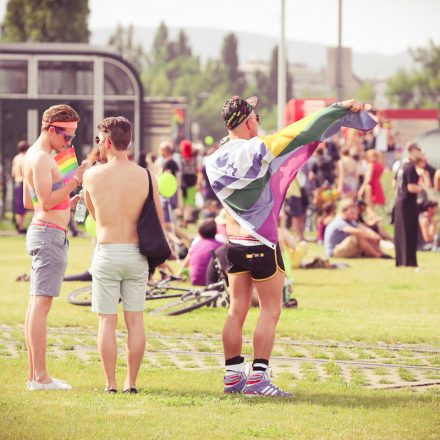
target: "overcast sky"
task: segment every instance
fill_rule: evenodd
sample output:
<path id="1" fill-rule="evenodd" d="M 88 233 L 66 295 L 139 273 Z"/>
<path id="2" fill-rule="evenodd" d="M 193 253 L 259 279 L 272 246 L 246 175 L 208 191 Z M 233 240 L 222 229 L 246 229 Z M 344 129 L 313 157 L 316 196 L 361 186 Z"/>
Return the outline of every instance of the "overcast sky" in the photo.
<path id="1" fill-rule="evenodd" d="M 279 36 L 280 0 L 139 0 L 108 1 L 102 0 L 88 0 L 91 11 L 89 25 L 91 30 L 106 27 L 114 27 L 119 23 L 156 28 L 162 20 L 169 27 L 204 27 L 238 31 L 254 32 L 274 36 Z M 350 46 L 355 52 L 376 52 L 389 54 L 404 51 L 410 47 L 426 46 L 430 37 L 440 45 L 440 0 L 343 0 L 343 46 Z M 337 45 L 338 0 L 285 0 L 286 8 L 286 39 L 320 43 L 326 45 Z M 0 0 L 0 17 L 3 17 L 7 0 Z"/>

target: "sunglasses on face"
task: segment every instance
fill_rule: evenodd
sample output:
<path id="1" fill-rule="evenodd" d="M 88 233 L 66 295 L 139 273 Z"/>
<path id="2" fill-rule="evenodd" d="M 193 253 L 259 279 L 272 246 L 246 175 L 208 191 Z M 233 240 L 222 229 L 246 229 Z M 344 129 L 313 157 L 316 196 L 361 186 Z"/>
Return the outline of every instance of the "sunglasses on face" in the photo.
<path id="1" fill-rule="evenodd" d="M 68 143 L 72 141 L 75 137 L 75 135 L 69 135 L 64 132 L 64 130 L 54 126 L 53 127 L 55 130 L 56 134 L 62 134 L 65 142 Z"/>
<path id="2" fill-rule="evenodd" d="M 250 119 L 255 119 L 257 122 L 258 124 L 260 121 L 260 116 L 259 114 L 255 114 L 255 117 L 249 118 Z"/>
<path id="3" fill-rule="evenodd" d="M 101 139 L 100 140 L 99 136 L 95 136 L 95 144 L 98 145 L 102 142 L 106 140 L 104 139 L 110 138 L 108 137 L 104 137 Z"/>

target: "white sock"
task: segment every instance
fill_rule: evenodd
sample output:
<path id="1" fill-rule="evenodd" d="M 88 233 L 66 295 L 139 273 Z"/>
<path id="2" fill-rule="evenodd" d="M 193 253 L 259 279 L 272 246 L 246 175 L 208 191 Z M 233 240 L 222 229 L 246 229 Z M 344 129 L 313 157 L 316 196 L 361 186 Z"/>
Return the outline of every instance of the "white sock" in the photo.
<path id="1" fill-rule="evenodd" d="M 243 361 L 242 363 L 230 365 L 226 366 L 226 372 L 241 372 L 245 371 L 245 364 Z"/>

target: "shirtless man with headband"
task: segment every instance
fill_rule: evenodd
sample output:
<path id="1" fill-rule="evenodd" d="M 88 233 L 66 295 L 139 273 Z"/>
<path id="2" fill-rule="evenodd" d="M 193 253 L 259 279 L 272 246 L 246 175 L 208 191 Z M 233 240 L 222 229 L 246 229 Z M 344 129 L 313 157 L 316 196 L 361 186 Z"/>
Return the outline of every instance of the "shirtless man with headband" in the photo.
<path id="1" fill-rule="evenodd" d="M 46 365 L 47 316 L 52 304 L 52 298 L 60 295 L 60 290 L 67 263 L 68 242 L 66 230 L 70 218 L 71 202 L 69 195 L 82 181 L 82 175 L 88 165 L 84 164 L 77 168 L 72 180 L 65 184 L 52 154 L 53 149 L 57 153 L 70 146 L 75 134 L 79 117 L 75 110 L 66 105 L 54 105 L 43 113 L 40 136 L 27 152 L 23 163 L 24 185 L 24 204 L 27 209 L 34 209 L 34 215 L 26 237 L 27 252 L 32 256 L 32 265 L 30 283 L 30 300 L 26 315 L 25 326 L 25 334 L 28 352 L 29 368 L 28 390 L 67 390 L 72 388 L 68 383 L 49 377 Z M 78 201 L 76 197 L 72 204 Z"/>
<path id="2" fill-rule="evenodd" d="M 313 153 L 319 142 L 334 134 L 344 125 L 370 131 L 376 123 L 364 112 L 358 113 L 363 107 L 361 103 L 351 100 L 335 104 L 286 127 L 278 133 L 262 138 L 258 136 L 260 118 L 256 112 L 257 98 L 244 99 L 235 95 L 223 105 L 222 115 L 228 131 L 228 136 L 217 151 L 207 158 L 207 174 L 213 190 L 228 213 L 227 224 L 228 243 L 227 247 L 228 273 L 231 301 L 228 316 L 222 332 L 226 371 L 224 378 L 224 392 L 276 397 L 289 397 L 293 395 L 272 384 L 268 370 L 270 357 L 274 343 L 276 326 L 280 317 L 282 288 L 285 278 L 284 267 L 278 242 L 277 222 L 287 189 L 299 170 Z M 260 313 L 253 337 L 254 356 L 251 373 L 247 370 L 242 353 L 242 330 L 251 302 L 252 291 L 255 286 L 258 293 L 260 304 Z"/>

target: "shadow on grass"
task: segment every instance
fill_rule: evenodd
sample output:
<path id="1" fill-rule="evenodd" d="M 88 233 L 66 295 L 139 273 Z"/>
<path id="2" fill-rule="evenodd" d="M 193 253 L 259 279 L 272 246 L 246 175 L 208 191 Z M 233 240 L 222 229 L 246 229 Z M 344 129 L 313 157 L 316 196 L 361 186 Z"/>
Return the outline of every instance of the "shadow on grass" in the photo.
<path id="1" fill-rule="evenodd" d="M 161 389 L 140 390 L 139 397 L 144 396 L 150 398 L 158 399 L 173 406 L 172 402 L 174 402 L 179 406 L 191 406 L 203 401 L 206 405 L 206 401 L 222 401 L 227 402 L 234 401 L 239 404 L 251 406 L 266 404 L 269 405 L 295 405 L 304 404 L 322 407 L 337 407 L 355 409 L 366 408 L 377 409 L 405 406 L 411 403 L 415 403 L 419 404 L 424 402 L 432 404 L 433 397 L 431 396 L 404 394 L 399 394 L 399 392 L 384 392 L 358 389 L 354 389 L 350 392 L 341 392 L 339 388 L 328 392 L 309 392 L 305 390 L 300 390 L 294 391 L 294 397 L 290 398 L 283 398 L 248 396 L 239 394 L 229 395 L 213 392 L 191 391 L 184 392 L 180 391 L 173 391 Z M 437 401 L 440 407 L 440 398 Z"/>

